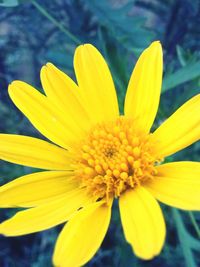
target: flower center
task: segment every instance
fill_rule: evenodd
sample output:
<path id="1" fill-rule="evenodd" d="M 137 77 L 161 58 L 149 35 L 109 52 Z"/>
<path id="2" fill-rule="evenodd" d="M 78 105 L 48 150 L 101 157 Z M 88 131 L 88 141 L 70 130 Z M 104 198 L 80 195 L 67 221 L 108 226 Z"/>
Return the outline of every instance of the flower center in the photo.
<path id="1" fill-rule="evenodd" d="M 105 198 L 108 200 L 109 198 L 118 197 L 127 189 L 136 187 L 148 179 L 152 179 L 156 173 L 155 163 L 158 161 L 153 154 L 153 145 L 149 140 L 149 135 L 144 135 L 135 130 L 133 121 L 121 116 L 114 122 L 99 124 L 92 129 L 85 140 L 82 143 L 80 147 L 77 170 L 76 174 L 81 183 L 81 187 L 85 187 L 89 193 L 98 198 Z"/>

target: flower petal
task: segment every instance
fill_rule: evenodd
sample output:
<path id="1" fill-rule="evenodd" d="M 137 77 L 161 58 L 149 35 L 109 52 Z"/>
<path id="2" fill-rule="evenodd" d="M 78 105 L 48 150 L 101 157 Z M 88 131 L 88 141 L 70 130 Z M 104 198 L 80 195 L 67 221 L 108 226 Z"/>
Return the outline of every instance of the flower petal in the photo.
<path id="1" fill-rule="evenodd" d="M 7 236 L 16 236 L 33 233 L 47 229 L 62 223 L 68 220 L 72 215 L 75 212 L 81 207 L 82 207 L 91 200 L 84 194 L 83 190 L 77 189 L 72 192 L 51 201 L 48 201 L 46 204 L 23 211 L 17 212 L 17 214 L 11 218 L 0 224 L 0 234 Z"/>
<path id="2" fill-rule="evenodd" d="M 155 149 L 160 157 L 164 157 L 172 154 L 188 146 L 194 142 L 200 139 L 200 94 L 192 98 L 184 104 L 164 122 L 152 135 L 152 141 L 156 142 Z"/>
<path id="3" fill-rule="evenodd" d="M 78 187 L 77 183 L 72 176 L 72 172 L 62 171 L 47 171 L 43 172 L 39 172 L 31 174 L 26 175 L 12 181 L 0 187 L 0 208 L 11 207 L 31 207 L 40 205 L 53 199 L 53 198 L 57 198 L 64 194 L 65 194 Z"/>
<path id="4" fill-rule="evenodd" d="M 73 116 L 73 120 L 84 130 L 88 130 L 90 126 L 90 123 L 88 115 L 85 109 L 82 104 L 83 104 L 80 97 L 80 89 L 71 78 L 58 69 L 53 65 L 53 64 L 49 63 L 41 69 L 41 81 L 45 92 L 48 98 L 56 105 L 58 109 L 65 113 L 66 119 L 67 117 L 70 121 Z"/>
<path id="5" fill-rule="evenodd" d="M 76 138 L 80 138 L 81 131 L 77 124 L 73 120 L 73 118 L 69 119 L 69 117 L 65 118 L 65 113 L 61 112 L 56 106 L 43 95 L 38 91 L 31 86 L 23 82 L 19 81 L 14 81 L 9 87 L 9 94 L 12 100 L 15 104 L 38 130 L 51 141 L 65 148 L 69 148 Z"/>
<path id="6" fill-rule="evenodd" d="M 154 180 L 147 183 L 145 187 L 160 201 L 168 205 L 176 207 L 181 209 L 192 210 L 200 210 L 200 163 L 196 162 L 172 162 L 174 163 L 169 163 L 157 166 L 158 173 Z"/>
<path id="7" fill-rule="evenodd" d="M 119 114 L 118 103 L 116 93 L 111 75 L 107 65 L 104 59 L 98 50 L 93 46 L 89 44 L 85 44 L 78 47 L 75 52 L 74 61 L 74 66 L 79 87 L 80 87 L 81 96 L 84 102 L 85 107 L 87 107 L 92 121 L 96 123 L 106 120 L 112 120 L 116 119 Z"/>
<path id="8" fill-rule="evenodd" d="M 159 103 L 161 88 L 163 67 L 162 50 L 160 43 L 156 41 L 151 44 L 141 55 L 137 62 L 130 79 L 125 100 L 125 115 L 133 119 L 142 132 L 148 133 L 154 121 L 157 111 Z"/>
<path id="9" fill-rule="evenodd" d="M 111 214 L 111 206 L 107 206 L 101 202 L 97 202 L 83 209 L 72 217 L 62 231 L 58 238 L 55 249 L 53 260 L 55 266 L 65 266 L 72 267 L 81 266 L 85 264 L 96 252 L 100 246 L 107 231 L 109 225 Z"/>
<path id="10" fill-rule="evenodd" d="M 0 134 L 0 159 L 5 160 L 10 162 L 27 166 L 34 167 L 42 169 L 61 170 L 67 170 L 71 169 L 71 160 L 69 157 L 69 153 L 65 150 L 47 142 L 39 139 L 26 136 L 15 135 L 9 134 Z"/>
<path id="11" fill-rule="evenodd" d="M 143 259 L 151 259 L 155 256 L 159 254 L 163 246 L 166 232 L 164 219 L 160 208 L 156 200 L 142 187 L 138 187 L 133 190 L 126 191 L 120 198 L 119 203 L 121 218 L 124 231 L 126 239 L 131 245 L 134 251 L 137 256 Z"/>

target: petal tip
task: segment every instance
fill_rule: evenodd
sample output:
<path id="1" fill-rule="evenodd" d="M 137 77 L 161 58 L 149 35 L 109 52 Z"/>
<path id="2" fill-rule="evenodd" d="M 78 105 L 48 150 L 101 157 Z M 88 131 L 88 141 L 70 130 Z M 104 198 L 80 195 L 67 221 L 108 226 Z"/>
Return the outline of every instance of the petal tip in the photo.
<path id="1" fill-rule="evenodd" d="M 154 46 L 161 47 L 161 43 L 160 40 L 156 40 L 152 42 L 150 46 Z"/>
<path id="2" fill-rule="evenodd" d="M 153 53 L 153 50 L 155 54 L 160 53 L 158 54 L 162 54 L 162 46 L 160 41 L 158 40 L 154 41 L 153 41 L 147 49 L 149 49 L 150 52 L 150 49 Z"/>
<path id="3" fill-rule="evenodd" d="M 47 62 L 45 66 L 48 68 L 53 68 L 54 66 L 51 62 Z"/>
<path id="4" fill-rule="evenodd" d="M 85 51 L 89 48 L 90 49 L 95 49 L 96 51 L 96 47 L 93 45 L 89 43 L 84 43 L 86 44 L 82 44 L 78 46 L 75 50 L 75 54 L 81 51 Z"/>
<path id="5" fill-rule="evenodd" d="M 11 98 L 11 95 L 14 89 L 15 90 L 19 89 L 20 86 L 21 88 L 24 84 L 25 83 L 19 80 L 15 80 L 11 82 L 8 86 L 8 93 Z"/>
<path id="6" fill-rule="evenodd" d="M 10 88 L 14 86 L 18 86 L 23 83 L 23 82 L 19 80 L 15 80 L 11 82 L 8 87 Z"/>
<path id="7" fill-rule="evenodd" d="M 3 226 L 4 222 L 3 222 L 1 223 L 0 224 L 0 235 L 7 236 L 9 236 L 6 232 L 5 228 Z"/>
<path id="8" fill-rule="evenodd" d="M 40 72 L 40 76 L 41 76 L 46 73 L 47 66 L 45 65 L 44 64 L 41 68 Z"/>

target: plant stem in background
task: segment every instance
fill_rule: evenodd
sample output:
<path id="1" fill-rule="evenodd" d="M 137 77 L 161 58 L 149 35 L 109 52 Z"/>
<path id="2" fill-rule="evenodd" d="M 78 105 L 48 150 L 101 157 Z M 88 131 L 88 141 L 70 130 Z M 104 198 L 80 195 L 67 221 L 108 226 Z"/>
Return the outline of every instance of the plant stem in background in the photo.
<path id="1" fill-rule="evenodd" d="M 66 35 L 76 44 L 78 45 L 81 44 L 81 41 L 72 34 L 60 23 L 45 10 L 37 1 L 33 0 L 31 1 L 32 3 L 38 11 L 50 21 L 56 26 Z"/>
<path id="2" fill-rule="evenodd" d="M 193 213 L 190 211 L 188 211 L 189 216 L 194 227 L 197 234 L 198 238 L 200 238 L 200 229 L 197 223 Z"/>
<path id="3" fill-rule="evenodd" d="M 187 267 L 197 267 L 192 254 L 192 249 L 190 245 L 189 238 L 188 240 L 188 235 L 183 222 L 180 214 L 178 210 L 174 208 L 171 208 L 172 212 L 176 226 L 178 236 L 181 247 L 185 261 Z"/>

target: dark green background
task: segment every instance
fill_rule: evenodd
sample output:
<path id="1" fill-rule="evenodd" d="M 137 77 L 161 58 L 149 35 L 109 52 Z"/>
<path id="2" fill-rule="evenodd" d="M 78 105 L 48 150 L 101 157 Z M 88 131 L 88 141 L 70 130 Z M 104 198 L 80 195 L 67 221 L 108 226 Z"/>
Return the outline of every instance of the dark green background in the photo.
<path id="1" fill-rule="evenodd" d="M 200 0 L 194 0 L 145 0 L 115 0 L 110 1 L 102 0 L 72 0 L 34 1 L 0 0 L 0 131 L 4 133 L 14 133 L 30 135 L 43 138 L 31 125 L 28 121 L 14 106 L 9 99 L 7 91 L 8 84 L 15 79 L 22 80 L 30 83 L 40 90 L 41 86 L 39 76 L 41 66 L 49 61 L 55 64 L 74 78 L 73 67 L 73 55 L 75 47 L 79 44 L 88 42 L 97 46 L 106 58 L 110 66 L 117 89 L 121 110 L 128 80 L 136 60 L 141 52 L 145 48 L 154 40 L 160 40 L 164 49 L 164 80 L 160 107 L 154 127 L 169 116 L 178 107 L 192 96 L 200 92 Z M 96 255 L 86 266 L 91 267 L 180 267 L 200 267 L 200 231 L 198 227 L 200 223 L 200 213 L 183 212 L 163 205 L 167 226 L 167 239 L 162 253 L 152 261 L 142 261 L 136 258 L 123 237 L 117 204 L 115 203 L 113 211 L 113 218 L 107 235 L 100 249 Z M 21 237 L 10 238 L 0 237 L 0 267 L 36 267 L 51 266 L 51 257 L 56 238 L 62 226 L 42 232 Z M 0 161 L 1 169 L 0 173 L 1 177 L 0 183 L 3 184 L 16 177 L 36 170 L 31 169 Z M 200 145 L 197 143 L 172 157 L 167 159 L 168 161 L 177 160 L 191 160 L 200 161 Z M 12 215 L 17 211 L 10 209 L 1 209 L 0 214 L 1 222 Z"/>

